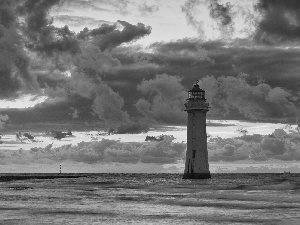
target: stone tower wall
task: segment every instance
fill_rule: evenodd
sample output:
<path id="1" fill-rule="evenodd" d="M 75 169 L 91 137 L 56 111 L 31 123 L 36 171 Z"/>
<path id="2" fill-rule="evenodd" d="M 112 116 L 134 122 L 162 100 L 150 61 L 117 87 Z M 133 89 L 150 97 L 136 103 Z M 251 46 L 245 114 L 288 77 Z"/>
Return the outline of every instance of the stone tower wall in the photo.
<path id="1" fill-rule="evenodd" d="M 209 173 L 208 159 L 207 147 L 206 124 L 206 111 L 200 110 L 192 110 L 188 112 L 187 138 L 187 143 L 186 162 L 185 169 L 184 173 Z"/>

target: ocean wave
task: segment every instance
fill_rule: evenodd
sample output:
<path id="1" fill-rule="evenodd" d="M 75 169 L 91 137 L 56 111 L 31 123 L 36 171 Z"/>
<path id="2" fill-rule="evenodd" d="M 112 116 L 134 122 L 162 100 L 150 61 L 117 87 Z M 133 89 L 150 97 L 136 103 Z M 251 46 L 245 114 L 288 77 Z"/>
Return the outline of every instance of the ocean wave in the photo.
<path id="1" fill-rule="evenodd" d="M 230 200 L 226 200 L 222 201 L 214 199 L 195 199 L 191 198 L 189 199 L 178 200 L 170 199 L 166 199 L 159 202 L 160 204 L 173 205 L 189 207 L 210 207 L 214 208 L 235 209 L 243 210 L 264 209 L 300 209 L 300 205 L 298 204 L 283 203 L 279 203 L 260 201 L 244 201 Z"/>

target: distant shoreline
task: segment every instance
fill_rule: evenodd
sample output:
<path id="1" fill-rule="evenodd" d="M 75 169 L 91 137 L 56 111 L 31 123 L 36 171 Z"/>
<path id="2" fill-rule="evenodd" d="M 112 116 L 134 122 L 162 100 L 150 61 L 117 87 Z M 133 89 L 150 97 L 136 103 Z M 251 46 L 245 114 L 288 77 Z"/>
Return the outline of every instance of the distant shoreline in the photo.
<path id="1" fill-rule="evenodd" d="M 5 182 L 17 180 L 21 180 L 36 179 L 47 179 L 66 178 L 75 178 L 84 177 L 88 175 L 88 174 L 69 173 L 64 174 L 62 173 L 63 174 L 56 173 L 58 174 L 52 173 L 48 173 L 50 174 L 44 173 L 39 174 L 37 173 L 26 173 L 22 174 L 18 173 L 19 174 L 0 174 L 0 182 Z"/>

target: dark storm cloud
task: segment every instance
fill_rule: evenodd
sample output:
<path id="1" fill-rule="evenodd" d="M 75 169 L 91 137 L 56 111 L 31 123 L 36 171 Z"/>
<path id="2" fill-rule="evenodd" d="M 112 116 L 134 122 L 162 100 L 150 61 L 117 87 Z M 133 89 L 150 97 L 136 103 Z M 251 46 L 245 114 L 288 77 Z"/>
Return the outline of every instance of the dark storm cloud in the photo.
<path id="1" fill-rule="evenodd" d="M 223 119 L 231 119 L 235 118 L 244 119 L 252 121 L 274 121 L 296 123 L 300 114 L 299 93 L 290 91 L 279 87 L 272 87 L 262 81 L 258 83 L 252 83 L 248 75 L 240 73 L 237 77 L 233 76 L 218 76 L 220 77 L 208 76 L 203 78 L 199 77 L 201 86 L 206 92 L 206 97 L 210 104 L 211 108 L 208 114 L 208 118 Z M 144 97 L 137 100 L 136 106 L 139 112 L 150 121 L 158 123 L 177 124 L 185 124 L 186 120 L 186 116 L 183 110 L 185 100 L 187 96 L 187 89 L 182 84 L 182 78 L 172 75 L 162 74 L 156 76 L 152 79 L 142 81 L 138 86 L 138 90 Z M 192 89 L 192 82 L 188 87 Z"/>
<path id="2" fill-rule="evenodd" d="M 91 116 L 92 111 L 91 107 L 93 103 L 92 99 L 84 98 L 78 95 L 65 97 L 65 91 L 62 89 L 60 90 L 64 92 L 62 97 L 60 96 L 51 98 L 44 102 L 39 104 L 32 108 L 18 109 L 2 109 L 1 111 L 9 116 L 10 119 L 8 125 L 5 127 L 8 129 L 16 127 L 20 127 L 21 131 L 25 127 L 29 129 L 33 129 L 37 128 L 44 132 L 48 130 L 55 129 L 63 129 L 59 127 L 63 127 L 65 129 L 76 127 L 76 129 L 83 130 L 88 127 L 95 127 L 103 125 L 96 116 Z M 70 115 L 71 111 L 70 108 L 75 108 L 78 112 L 79 117 L 75 121 Z M 59 95 L 55 93 L 55 96 Z"/>
<path id="3" fill-rule="evenodd" d="M 251 42 L 240 41 L 237 43 L 230 44 L 219 41 L 211 41 L 205 42 L 195 39 L 185 39 L 166 43 L 155 43 L 151 45 L 152 54 L 146 52 L 144 56 L 150 59 L 149 62 L 158 64 L 157 73 L 165 73 L 183 76 L 183 82 L 185 87 L 189 81 L 190 84 L 198 77 L 203 77 L 207 75 L 211 75 L 216 77 L 223 76 L 236 76 L 241 72 L 247 73 L 251 82 L 255 82 L 260 77 L 273 87 L 277 86 L 292 90 L 293 92 L 297 92 L 300 84 L 297 73 L 300 73 L 300 61 L 299 59 L 300 53 L 298 49 L 288 48 L 284 49 L 267 47 L 269 46 L 252 47 Z"/>
<path id="4" fill-rule="evenodd" d="M 67 78 L 69 82 L 62 87 L 66 90 L 69 90 L 68 96 L 78 95 L 84 98 L 92 100 L 92 104 L 90 108 L 95 115 L 97 115 L 100 120 L 104 122 L 106 126 L 115 128 L 130 121 L 129 120 L 129 116 L 124 108 L 124 99 L 101 79 L 101 77 L 106 77 L 102 74 L 110 73 L 114 73 L 115 68 L 121 65 L 119 61 L 106 52 L 101 52 L 100 49 L 95 46 L 89 46 L 89 45 L 82 48 L 81 54 L 74 59 L 74 64 L 76 68 L 72 73 L 71 77 Z"/>
<path id="5" fill-rule="evenodd" d="M 11 77 L 12 71 L 12 69 L 10 68 L 3 68 L 3 65 L 1 65 L 2 67 L 0 70 L 0 88 L 1 86 L 0 93 L 0 97 L 1 99 L 4 98 L 12 97 L 17 95 L 16 91 L 20 90 L 21 86 L 20 81 L 15 77 Z"/>
<path id="6" fill-rule="evenodd" d="M 28 70 L 29 59 L 23 49 L 22 44 L 22 37 L 19 32 L 17 24 L 17 20 L 14 9 L 15 9 L 16 5 L 10 1 L 1 1 L 0 6 L 0 51 L 0 87 L 0 98 L 16 96 L 17 92 L 22 89 L 25 91 L 37 92 L 37 84 L 34 77 L 32 77 Z"/>
<path id="7" fill-rule="evenodd" d="M 84 28 L 83 30 L 79 32 L 77 36 L 79 39 L 83 39 L 88 38 L 91 36 L 93 37 L 97 35 L 104 35 L 114 31 L 116 28 L 117 27 L 116 24 L 108 25 L 110 24 L 102 24 L 101 26 L 92 30 L 87 29 L 89 28 Z"/>
<path id="8" fill-rule="evenodd" d="M 150 26 L 146 26 L 141 23 L 136 24 L 138 25 L 133 25 L 125 21 L 122 21 L 118 20 L 118 24 L 119 24 L 124 28 L 121 30 L 117 29 L 117 24 L 111 25 L 103 24 L 98 28 L 94 29 L 90 31 L 87 28 L 80 32 L 79 35 L 80 38 L 85 38 L 91 36 L 95 39 L 93 39 L 95 45 L 99 46 L 99 48 L 103 51 L 106 49 L 110 48 L 114 48 L 122 44 L 123 43 L 127 43 L 133 41 L 150 34 L 151 32 L 151 28 Z"/>
<path id="9" fill-rule="evenodd" d="M 132 105 L 139 105 L 139 112 L 148 119 L 168 123 L 184 123 L 183 112 L 182 117 L 174 115 L 181 108 L 186 97 L 186 90 L 191 89 L 192 85 L 196 79 L 204 79 L 208 74 L 210 82 L 203 86 L 208 96 L 215 91 L 219 93 L 210 99 L 212 106 L 209 116 L 213 118 L 231 119 L 235 118 L 251 120 L 278 121 L 295 123 L 299 110 L 299 80 L 297 75 L 300 70 L 299 51 L 295 49 L 276 49 L 268 47 L 262 47 L 251 48 L 243 42 L 244 48 L 234 44 L 228 44 L 218 41 L 204 42 L 194 39 L 184 39 L 167 43 L 155 43 L 150 46 L 147 53 L 137 48 L 124 47 L 114 49 L 112 55 L 120 61 L 120 66 L 116 73 L 102 78 L 124 98 L 124 107 L 132 117 L 137 115 Z M 172 116 L 168 120 L 161 118 L 156 110 L 164 107 L 154 107 L 159 101 L 153 101 L 154 93 L 160 96 L 154 88 L 151 97 L 139 88 L 139 92 L 135 91 L 136 86 L 145 81 L 156 80 L 158 74 L 165 74 L 171 77 L 180 76 L 180 84 L 185 91 L 177 91 L 184 97 L 179 101 L 169 100 L 178 110 L 172 110 Z M 229 96 L 236 95 L 240 97 L 239 101 L 232 101 Z M 218 87 L 211 86 L 215 81 Z"/>
<path id="10" fill-rule="evenodd" d="M 44 117 L 41 113 L 37 119 L 56 117 L 58 121 L 64 122 L 70 113 L 70 108 L 74 108 L 80 111 L 80 118 L 82 121 L 89 120 L 87 121 L 98 119 L 99 122 L 109 127 L 116 127 L 128 120 L 128 116 L 123 107 L 124 101 L 122 97 L 111 89 L 106 83 L 101 80 L 100 75 L 106 72 L 110 72 L 115 65 L 118 65 L 118 61 L 114 61 L 111 56 L 104 52 L 102 52 L 96 47 L 89 46 L 83 49 L 81 54 L 80 54 L 73 60 L 75 69 L 70 72 L 70 76 L 61 75 L 57 76 L 51 73 L 39 75 L 39 84 L 44 87 L 44 94 L 49 97 L 45 102 L 35 106 L 35 111 L 43 111 Z M 51 107 L 56 109 L 55 111 L 49 110 Z M 58 113 L 62 113 L 59 118 Z M 87 117 L 88 113 L 90 118 Z"/>
<path id="11" fill-rule="evenodd" d="M 60 2 L 60 0 L 52 0 L 48 1 L 44 0 L 36 0 L 32 1 L 28 0 L 24 4 L 19 6 L 18 10 L 21 16 L 25 18 L 26 23 L 24 27 L 25 28 L 24 32 L 28 35 L 29 39 L 25 42 L 27 47 L 32 50 L 37 51 L 51 55 L 55 52 L 64 52 L 75 53 L 79 51 L 79 44 L 75 37 L 75 33 L 71 32 L 67 26 L 61 28 L 57 28 L 52 25 L 52 21 L 49 17 L 49 11 L 52 7 Z"/>
<path id="12" fill-rule="evenodd" d="M 16 20 L 13 9 L 14 3 L 8 0 L 4 0 L 0 2 L 0 19 L 1 25 L 3 25 L 7 29 L 11 27 Z"/>
<path id="13" fill-rule="evenodd" d="M 286 43 L 290 42 L 299 41 L 300 35 L 300 2 L 297 0 L 287 0 L 289 1 L 281 0 L 260 0 L 256 7 L 260 10 L 262 14 L 262 20 L 259 22 L 255 37 L 255 40 L 260 43 L 267 44 L 273 44 Z"/>
<path id="14" fill-rule="evenodd" d="M 101 52 L 99 48 L 96 46 L 88 46 L 90 45 L 81 48 L 81 54 L 77 55 L 74 60 L 74 64 L 76 65 L 78 69 L 84 72 L 88 75 L 92 76 L 96 74 L 101 77 L 102 77 L 106 74 L 112 74 L 116 73 L 116 72 L 121 65 L 120 61 L 109 53 L 107 52 Z"/>
<path id="15" fill-rule="evenodd" d="M 110 140 L 104 139 L 100 141 L 88 142 L 82 142 L 75 146 L 70 145 L 66 145 L 59 147 L 53 149 L 51 144 L 44 148 L 32 148 L 28 151 L 21 150 L 17 151 L 1 151 L 0 164 L 23 164 L 45 162 L 49 163 L 66 161 L 79 162 L 90 164 L 101 164 L 117 162 L 120 163 L 128 163 L 135 164 L 139 162 L 160 164 L 175 163 L 183 157 L 186 146 L 184 143 L 175 143 L 173 136 L 165 136 L 163 140 L 159 142 L 123 143 L 115 140 Z"/>
<path id="16" fill-rule="evenodd" d="M 147 59 L 142 61 L 153 67 L 148 67 L 146 71 L 140 71 L 146 75 L 150 73 L 153 77 L 158 73 L 165 73 L 183 76 L 183 82 L 184 86 L 193 82 L 196 78 L 203 77 L 207 75 L 212 75 L 216 77 L 223 76 L 236 76 L 241 72 L 249 74 L 249 78 L 254 82 L 260 77 L 273 87 L 278 86 L 297 91 L 299 83 L 297 74 L 300 70 L 299 51 L 296 49 L 276 49 L 268 47 L 251 48 L 247 46 L 243 47 L 236 45 L 231 45 L 218 41 L 202 42 L 199 40 L 184 39 L 167 43 L 155 43 L 150 46 L 151 53 L 146 53 L 128 50 L 114 55 L 129 69 L 132 64 L 132 73 L 135 73 L 134 78 L 138 76 L 135 71 L 136 70 L 133 66 L 138 59 Z M 128 79 L 132 79 L 128 73 Z"/>
<path id="17" fill-rule="evenodd" d="M 51 7 L 57 4 L 61 1 L 59 0 L 26 0 L 24 4 L 20 6 L 18 10 L 21 15 L 26 15 L 26 20 L 29 31 L 38 32 L 40 32 L 41 28 L 45 27 L 51 23 L 51 22 L 48 17 L 48 13 Z"/>
<path id="18" fill-rule="evenodd" d="M 132 128 L 136 130 L 136 123 L 133 128 L 131 125 L 133 123 L 130 119 L 128 114 L 124 108 L 124 101 L 123 97 L 112 89 L 102 78 L 106 78 L 107 74 L 114 75 L 121 65 L 120 61 L 107 51 L 102 52 L 94 43 L 95 42 L 82 42 L 80 53 L 72 56 L 70 61 L 64 61 L 66 65 L 71 64 L 69 67 L 68 76 L 61 74 L 59 71 L 55 72 L 61 75 L 56 76 L 54 72 L 38 75 L 38 81 L 45 89 L 44 93 L 50 97 L 46 102 L 57 102 L 57 103 L 66 101 L 70 98 L 77 96 L 87 99 L 90 104 L 84 111 L 88 111 L 98 118 L 105 126 L 110 127 L 117 128 L 122 125 L 122 133 L 125 130 L 132 132 Z M 104 25 L 99 28 L 93 30 L 88 33 L 88 36 L 92 37 L 96 37 L 108 35 L 116 31 L 116 25 Z M 123 35 L 121 42 L 130 40 L 126 36 L 126 32 L 130 32 L 130 28 L 121 33 L 121 37 Z M 78 108 L 76 106 L 68 105 L 68 109 L 71 107 Z M 65 114 L 69 114 L 64 106 Z M 127 23 L 126 26 L 131 25 Z M 145 127 L 144 125 L 140 127 Z"/>
<path id="19" fill-rule="evenodd" d="M 75 105 L 85 99 L 87 104 L 86 111 L 92 113 L 103 123 L 107 126 L 116 128 L 122 125 L 128 130 L 133 122 L 124 108 L 124 99 L 100 78 L 108 74 L 116 73 L 117 68 L 121 66 L 120 61 L 107 51 L 103 52 L 107 48 L 111 49 L 122 44 L 136 40 L 151 33 L 151 27 L 140 23 L 133 25 L 125 21 L 118 21 L 118 24 L 109 25 L 105 24 L 98 28 L 88 32 L 88 40 L 78 40 L 76 35 L 67 26 L 60 28 L 54 27 L 49 13 L 53 6 L 63 2 L 56 0 L 35 0 L 33 1 L 24 1 L 14 5 L 10 1 L 1 2 L 0 9 L 2 10 L 0 43 L 2 50 L 0 54 L 1 59 L 1 78 L 2 82 L 1 97 L 10 97 L 19 92 L 38 89 L 38 84 L 45 89 L 43 91 L 49 98 L 42 104 L 37 105 L 35 110 L 44 112 L 37 119 L 49 119 L 53 117 L 64 120 L 72 107 L 82 111 Z M 32 70 L 31 75 L 28 70 L 30 63 L 28 55 L 30 53 L 34 61 L 34 57 L 39 58 L 30 66 L 36 66 L 37 71 Z M 48 110 L 52 107 L 57 109 L 55 113 Z M 32 74 L 37 76 L 38 83 L 36 81 Z M 38 61 L 45 64 L 37 65 Z M 38 72 L 39 68 L 43 72 Z"/>
<path id="20" fill-rule="evenodd" d="M 300 58 L 298 49 L 276 49 L 264 46 L 254 47 L 252 41 L 240 40 L 235 40 L 231 43 L 226 43 L 219 41 L 204 42 L 196 39 L 186 39 L 174 41 L 167 43 L 155 43 L 150 45 L 147 52 L 137 47 L 122 47 L 122 43 L 129 43 L 150 34 L 152 28 L 141 23 L 134 25 L 124 21 L 119 21 L 115 24 L 104 24 L 93 30 L 85 29 L 76 36 L 68 27 L 58 28 L 54 27 L 48 12 L 56 5 L 65 2 L 55 1 L 37 0 L 35 1 L 24 1 L 19 4 L 18 12 L 21 13 L 20 22 L 20 31 L 15 28 L 16 20 L 14 7 L 10 1 L 0 3 L 0 10 L 4 10 L 1 15 L 0 40 L 1 54 L 0 66 L 1 83 L 0 95 L 6 97 L 12 96 L 21 90 L 29 90 L 37 87 L 35 75 L 41 88 L 45 88 L 45 92 L 50 98 L 46 101 L 59 104 L 63 101 L 78 97 L 78 102 L 87 101 L 86 110 L 93 113 L 100 119 L 114 127 L 118 126 L 113 120 L 122 125 L 126 122 L 130 124 L 132 117 L 141 116 L 145 119 L 172 124 L 185 123 L 185 115 L 182 109 L 186 96 L 186 90 L 190 89 L 196 79 L 204 79 L 209 74 L 207 86 L 217 83 L 218 88 L 213 91 L 207 89 L 207 94 L 215 97 L 210 99 L 216 118 L 241 118 L 250 120 L 275 119 L 282 121 L 296 117 L 299 112 L 299 86 Z M 217 1 L 210 1 L 211 16 L 223 27 L 231 26 L 230 5 L 222 5 Z M 44 53 L 45 61 L 36 67 L 50 71 L 43 75 L 36 72 L 31 75 L 28 71 L 28 67 L 33 65 L 29 60 L 27 51 L 40 56 L 35 52 Z M 174 87 L 171 97 L 157 87 L 161 85 L 169 91 L 169 86 L 174 84 L 178 88 L 177 93 Z M 62 110 L 69 117 L 70 107 L 83 111 L 74 104 L 70 104 Z M 198 1 L 189 1 L 184 5 L 190 9 L 196 5 Z M 244 82 L 239 83 L 238 75 L 244 73 L 248 74 Z M 240 98 L 235 104 L 231 102 L 231 98 L 237 92 Z M 105 102 L 113 102 L 116 106 L 116 112 L 112 112 L 113 106 Z M 168 118 L 162 111 L 168 110 L 172 112 Z M 267 10 L 268 6 L 260 5 L 260 10 Z M 106 4 L 118 4 L 115 0 Z M 170 74 L 166 80 L 160 78 Z M 46 63 L 53 64 L 45 69 Z M 239 84 L 233 87 L 230 82 Z M 23 42 L 28 48 L 25 52 Z M 226 96 L 220 97 L 224 92 Z M 138 112 L 134 106 L 138 106 Z"/>

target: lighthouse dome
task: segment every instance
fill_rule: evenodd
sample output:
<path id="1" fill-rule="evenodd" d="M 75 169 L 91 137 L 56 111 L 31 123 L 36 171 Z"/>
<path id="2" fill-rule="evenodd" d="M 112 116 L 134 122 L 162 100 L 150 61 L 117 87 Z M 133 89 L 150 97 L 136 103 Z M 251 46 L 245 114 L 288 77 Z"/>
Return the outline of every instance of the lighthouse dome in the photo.
<path id="1" fill-rule="evenodd" d="M 205 91 L 199 87 L 200 86 L 196 83 L 193 88 L 189 91 L 188 92 L 188 98 L 189 100 L 200 99 L 205 100 Z"/>

